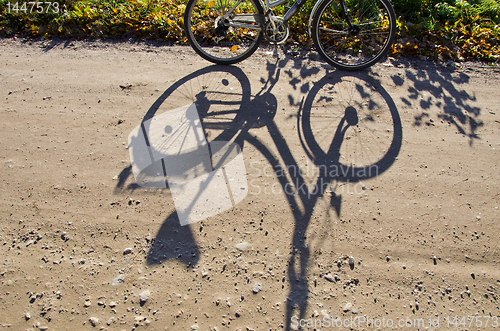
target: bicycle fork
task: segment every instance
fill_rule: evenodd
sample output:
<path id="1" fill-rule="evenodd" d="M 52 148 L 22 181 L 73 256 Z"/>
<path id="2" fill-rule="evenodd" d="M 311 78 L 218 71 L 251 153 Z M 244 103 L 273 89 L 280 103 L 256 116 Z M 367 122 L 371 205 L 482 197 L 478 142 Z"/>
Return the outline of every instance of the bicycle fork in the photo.
<path id="1" fill-rule="evenodd" d="M 349 27 L 349 33 L 352 35 L 358 35 L 360 31 L 360 27 L 358 25 L 354 25 L 351 23 L 351 19 L 346 5 L 345 0 L 340 0 L 342 9 L 344 16 L 345 19 Z"/>

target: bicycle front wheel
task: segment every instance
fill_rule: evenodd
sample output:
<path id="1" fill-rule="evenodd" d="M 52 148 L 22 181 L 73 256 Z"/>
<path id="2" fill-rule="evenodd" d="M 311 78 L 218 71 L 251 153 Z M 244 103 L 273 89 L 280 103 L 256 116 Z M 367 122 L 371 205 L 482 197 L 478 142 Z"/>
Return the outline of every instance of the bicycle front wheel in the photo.
<path id="1" fill-rule="evenodd" d="M 264 21 L 264 15 L 262 7 L 257 0 L 189 0 L 184 16 L 184 27 L 187 39 L 195 51 L 205 59 L 217 64 L 233 64 L 241 61 L 253 54 L 258 47 L 263 37 L 262 28 Z"/>
<path id="2" fill-rule="evenodd" d="M 339 69 L 349 71 L 361 70 L 373 65 L 386 55 L 394 41 L 396 30 L 396 20 L 394 10 L 389 1 L 385 0 L 324 0 L 314 14 L 311 32 L 316 49 L 326 62 Z M 345 12 L 342 5 L 345 1 Z"/>

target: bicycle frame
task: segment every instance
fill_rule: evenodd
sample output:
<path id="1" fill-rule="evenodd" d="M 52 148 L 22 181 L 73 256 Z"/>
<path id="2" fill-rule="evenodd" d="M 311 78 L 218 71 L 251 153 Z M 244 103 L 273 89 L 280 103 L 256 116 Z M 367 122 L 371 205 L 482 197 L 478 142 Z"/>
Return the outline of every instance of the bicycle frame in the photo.
<path id="1" fill-rule="evenodd" d="M 264 9 L 266 15 L 270 14 L 271 9 L 286 3 L 291 0 L 277 0 L 272 2 L 269 0 L 259 0 Z M 285 14 L 282 21 L 288 22 L 289 19 L 294 16 L 299 9 L 305 4 L 307 0 L 297 0 L 292 6 Z M 314 15 L 322 1 L 318 0 L 315 4 L 310 14 L 308 25 L 308 32 L 311 36 L 311 26 Z M 350 17 L 344 0 L 340 0 L 341 6 L 346 20 L 349 27 L 352 28 Z M 240 0 L 222 17 L 225 19 L 230 16 L 236 7 L 240 4 L 242 0 Z M 251 28 L 255 29 L 255 26 L 250 26 L 237 24 L 241 27 Z"/>
<path id="2" fill-rule="evenodd" d="M 297 0 L 292 6 L 285 14 L 283 18 L 283 19 L 286 23 L 300 8 L 307 0 Z M 278 0 L 271 2 L 268 0 L 259 0 L 262 2 L 261 3 L 265 4 L 264 9 L 265 7 L 266 16 L 269 12 L 269 10 L 285 3 L 289 1 L 290 0 Z"/>

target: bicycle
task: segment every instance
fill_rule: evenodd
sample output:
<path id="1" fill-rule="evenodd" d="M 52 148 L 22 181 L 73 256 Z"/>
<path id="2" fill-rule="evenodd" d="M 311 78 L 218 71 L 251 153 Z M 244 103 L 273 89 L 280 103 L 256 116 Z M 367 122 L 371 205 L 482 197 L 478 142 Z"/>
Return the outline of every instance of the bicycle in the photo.
<path id="1" fill-rule="evenodd" d="M 290 0 L 278 0 L 271 2 L 267 0 L 189 0 L 184 15 L 184 29 L 188 40 L 193 49 L 203 58 L 214 63 L 226 65 L 239 62 L 247 58 L 255 52 L 263 38 L 275 45 L 283 44 L 289 36 L 289 21 L 307 0 L 297 0 L 282 17 L 273 15 L 273 8 L 284 4 Z M 373 65 L 387 54 L 394 40 L 396 32 L 396 20 L 394 10 L 389 0 L 318 0 L 313 7 L 309 19 L 308 30 L 317 51 L 326 62 L 338 69 L 349 71 L 361 70 Z"/>

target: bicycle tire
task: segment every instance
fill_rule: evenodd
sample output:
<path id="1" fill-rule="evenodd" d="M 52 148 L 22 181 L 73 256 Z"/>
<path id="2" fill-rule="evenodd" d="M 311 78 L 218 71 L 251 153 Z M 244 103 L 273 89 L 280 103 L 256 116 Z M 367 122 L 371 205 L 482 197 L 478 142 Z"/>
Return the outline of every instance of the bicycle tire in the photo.
<path id="1" fill-rule="evenodd" d="M 314 14 L 311 31 L 316 50 L 326 62 L 338 69 L 348 71 L 362 70 L 371 66 L 382 59 L 388 52 L 394 41 L 396 30 L 396 18 L 394 10 L 389 0 L 344 0 L 351 20 L 352 28 L 350 28 L 344 16 L 340 0 L 323 0 Z"/>
<path id="2" fill-rule="evenodd" d="M 263 34 L 262 29 L 264 22 L 264 12 L 258 0 L 243 0 L 234 11 L 235 14 L 229 16 L 223 21 L 222 16 L 230 10 L 237 2 L 237 0 L 190 0 L 187 5 L 184 15 L 184 29 L 187 39 L 194 50 L 203 58 L 209 61 L 217 64 L 226 65 L 237 63 L 247 58 L 255 52 L 262 40 Z"/>

